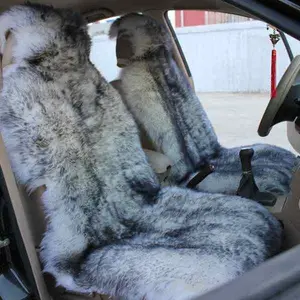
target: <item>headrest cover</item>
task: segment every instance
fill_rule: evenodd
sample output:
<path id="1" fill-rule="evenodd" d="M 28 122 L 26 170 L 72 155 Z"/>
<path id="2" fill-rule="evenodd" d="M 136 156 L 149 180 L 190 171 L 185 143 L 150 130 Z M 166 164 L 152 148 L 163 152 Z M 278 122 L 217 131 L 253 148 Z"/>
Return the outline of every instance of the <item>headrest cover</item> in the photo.
<path id="1" fill-rule="evenodd" d="M 164 26 L 149 16 L 133 13 L 124 16 L 116 20 L 112 25 L 110 29 L 110 38 L 117 38 L 116 52 L 118 64 L 119 67 L 125 67 L 131 62 L 145 58 L 153 53 L 162 49 L 171 50 L 173 46 L 168 32 Z"/>
<path id="2" fill-rule="evenodd" d="M 75 49 L 82 57 L 88 56 L 90 51 L 90 39 L 87 33 L 85 21 L 79 14 L 66 10 L 56 10 L 49 6 L 44 6 L 36 4 L 28 4 L 24 5 L 18 5 L 13 7 L 9 10 L 0 15 L 0 53 L 3 54 L 8 32 L 12 33 L 16 42 L 13 48 L 12 55 L 14 62 L 17 63 L 25 59 L 29 59 L 37 56 L 42 57 L 47 57 L 52 56 L 56 53 L 53 49 L 58 49 L 67 56 L 74 56 Z M 59 40 L 59 47 L 52 42 Z M 75 47 L 70 49 L 70 45 Z M 76 34 L 73 33 L 77 30 Z"/>

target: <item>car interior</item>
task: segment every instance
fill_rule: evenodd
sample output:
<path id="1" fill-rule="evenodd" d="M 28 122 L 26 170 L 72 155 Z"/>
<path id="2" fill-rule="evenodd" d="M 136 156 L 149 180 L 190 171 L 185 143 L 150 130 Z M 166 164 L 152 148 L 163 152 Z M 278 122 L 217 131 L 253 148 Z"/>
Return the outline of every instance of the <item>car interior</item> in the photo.
<path id="1" fill-rule="evenodd" d="M 0 234 L 0 299 L 39 299 L 43 300 L 52 299 L 58 300 L 111 299 L 110 295 L 88 294 L 82 294 L 69 291 L 56 285 L 54 278 L 42 272 L 42 268 L 39 258 L 39 248 L 46 226 L 46 219 L 40 198 L 46 187 L 42 186 L 29 195 L 25 186 L 18 185 L 14 176 L 3 140 L 0 135 L 0 157 L 1 175 L 0 188 L 1 198 L 5 200 L 0 209 L 0 220 L 3 226 L 10 233 L 9 240 L 2 239 Z M 180 0 L 137 0 L 133 1 L 115 0 L 91 0 L 87 1 L 75 0 L 41 0 L 35 2 L 52 5 L 59 8 L 69 8 L 79 12 L 86 18 L 89 23 L 115 16 L 119 16 L 132 12 L 140 12 L 150 16 L 168 28 L 174 47 L 174 56 L 178 65 L 182 70 L 193 87 L 193 80 L 179 43 L 166 16 L 167 10 L 180 9 L 187 9 L 208 10 L 229 13 L 263 20 L 300 40 L 300 6 L 292 1 L 277 1 L 279 6 L 270 7 L 262 1 Z M 293 176 L 290 193 L 277 198 L 275 204 L 268 209 L 283 223 L 285 238 L 283 250 L 281 254 L 235 280 L 205 295 L 199 296 L 197 300 L 222 299 L 299 299 L 293 297 L 300 294 L 300 266 L 299 262 L 300 246 L 300 160 L 298 165 L 293 171 Z M 276 98 L 271 100 L 259 125 L 258 134 L 265 137 L 277 123 L 287 121 L 287 135 L 290 143 L 297 153 L 300 153 L 300 135 L 298 118 L 300 114 L 299 104 L 295 103 L 295 96 L 300 97 L 299 81 L 300 77 L 300 56 L 297 56 L 291 63 L 278 85 Z M 146 133 L 141 132 L 141 143 L 151 165 L 162 184 L 168 176 L 173 163 L 165 154 L 156 151 L 151 140 Z M 9 68 L 13 62 L 12 58 L 14 39 L 13 34 L 8 34 L 5 45 L 1 45 L 3 52 L 0 69 Z M 125 43 L 119 43 L 116 52 L 118 64 L 123 64 L 128 50 Z M 0 12 L 7 10 L 9 7 L 24 2 L 17 0 L 12 0 L 0 2 Z M 110 83 L 122 94 L 120 87 L 120 82 L 118 78 Z M 9 256 L 9 269 L 1 265 L 1 259 L 6 260 Z M 284 2 L 293 2 L 295 6 L 283 3 Z M 6 250 L 9 243 L 9 251 Z"/>

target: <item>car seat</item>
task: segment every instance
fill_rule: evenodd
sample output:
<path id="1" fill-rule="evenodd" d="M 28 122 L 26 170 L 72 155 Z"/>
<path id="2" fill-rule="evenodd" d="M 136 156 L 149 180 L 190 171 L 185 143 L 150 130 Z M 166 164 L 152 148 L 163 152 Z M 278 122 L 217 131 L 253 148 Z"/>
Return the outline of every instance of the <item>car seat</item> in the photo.
<path id="1" fill-rule="evenodd" d="M 20 229 L 22 238 L 30 264 L 39 296 L 43 300 L 49 299 L 55 295 L 55 299 L 70 299 L 83 300 L 88 299 L 103 300 L 108 299 L 107 296 L 95 294 L 91 295 L 80 295 L 75 293 L 71 293 L 60 287 L 56 287 L 53 279 L 48 275 L 45 277 L 42 273 L 38 255 L 40 243 L 44 232 L 46 228 L 46 220 L 42 204 L 41 197 L 46 188 L 42 186 L 31 193 L 27 192 L 25 187 L 18 185 L 14 177 L 2 138 L 0 133 L 0 163 L 5 182 L 1 183 L 6 185 L 17 221 L 18 226 Z M 168 174 L 172 164 L 171 160 L 165 155 L 154 150 L 150 143 L 144 145 L 144 150 L 152 167 L 156 173 L 159 179 L 163 182 Z M 13 67 L 12 54 L 14 42 L 14 38 L 13 33 L 8 33 L 5 45 L 0 45 L 4 49 L 0 67 L 1 73 L 4 68 L 8 69 Z M 0 81 L 2 85 L 2 75 Z"/>
<path id="2" fill-rule="evenodd" d="M 15 180 L 1 135 L 0 136 L 0 164 L 4 180 L 1 184 L 6 186 L 13 209 L 24 246 L 31 268 L 38 296 L 42 300 L 48 300 L 52 299 L 59 300 L 86 300 L 90 299 L 101 300 L 107 300 L 108 296 L 96 294 L 89 295 L 85 294 L 72 293 L 61 287 L 56 287 L 54 280 L 51 276 L 43 274 L 39 258 L 39 248 L 42 237 L 46 227 L 46 220 L 42 206 L 41 197 L 46 187 L 41 186 L 32 193 L 28 193 L 25 187 L 19 185 Z M 1 71 L 5 68 L 8 69 L 13 67 L 12 54 L 14 42 L 14 38 L 13 33 L 9 33 L 5 45 L 0 45 L 4 49 L 0 67 Z M 155 156 L 156 152 L 151 152 L 150 156 Z M 0 81 L 2 85 L 2 75 Z"/>
<path id="3" fill-rule="evenodd" d="M 284 149 L 275 146 L 263 144 L 257 144 L 250 146 L 231 148 L 226 148 L 219 144 L 215 131 L 194 91 L 174 59 L 172 50 L 173 45 L 166 29 L 150 17 L 137 14 L 129 14 L 115 21 L 111 28 L 111 37 L 117 37 L 116 51 L 118 65 L 123 68 L 118 84 L 123 93 L 123 99 L 139 124 L 141 131 L 145 131 L 150 138 L 155 150 L 162 152 L 173 161 L 168 183 L 189 186 L 201 191 L 216 193 L 236 194 L 259 201 L 262 191 L 265 198 L 269 198 L 264 204 L 275 204 L 275 196 L 288 194 L 292 174 L 292 170 L 296 163 L 295 155 Z"/>

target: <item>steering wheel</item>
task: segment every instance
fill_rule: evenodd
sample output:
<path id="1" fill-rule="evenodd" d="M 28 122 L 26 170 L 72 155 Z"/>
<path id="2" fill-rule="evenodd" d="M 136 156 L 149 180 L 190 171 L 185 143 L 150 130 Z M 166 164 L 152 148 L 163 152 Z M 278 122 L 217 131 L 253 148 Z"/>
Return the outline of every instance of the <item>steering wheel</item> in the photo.
<path id="1" fill-rule="evenodd" d="M 274 125 L 284 121 L 293 121 L 300 116 L 300 55 L 295 57 L 284 74 L 279 83 L 277 87 L 277 93 L 276 97 L 272 98 L 269 103 L 265 111 L 260 123 L 258 130 L 258 134 L 263 137 L 267 136 L 271 130 Z"/>

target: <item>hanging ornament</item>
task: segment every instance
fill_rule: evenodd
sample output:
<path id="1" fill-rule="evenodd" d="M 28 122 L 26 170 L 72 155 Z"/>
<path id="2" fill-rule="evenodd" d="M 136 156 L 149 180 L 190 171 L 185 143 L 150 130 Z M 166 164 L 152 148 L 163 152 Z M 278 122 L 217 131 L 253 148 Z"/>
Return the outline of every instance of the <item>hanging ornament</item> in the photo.
<path id="1" fill-rule="evenodd" d="M 276 45 L 280 39 L 280 34 L 278 33 L 276 28 L 269 25 L 267 27 L 268 31 L 270 28 L 274 31 L 270 34 L 269 33 L 270 40 L 272 44 L 273 48 L 271 54 L 271 99 L 275 97 L 276 97 L 276 92 L 277 80 L 276 76 L 277 68 L 277 52 L 275 48 Z"/>

